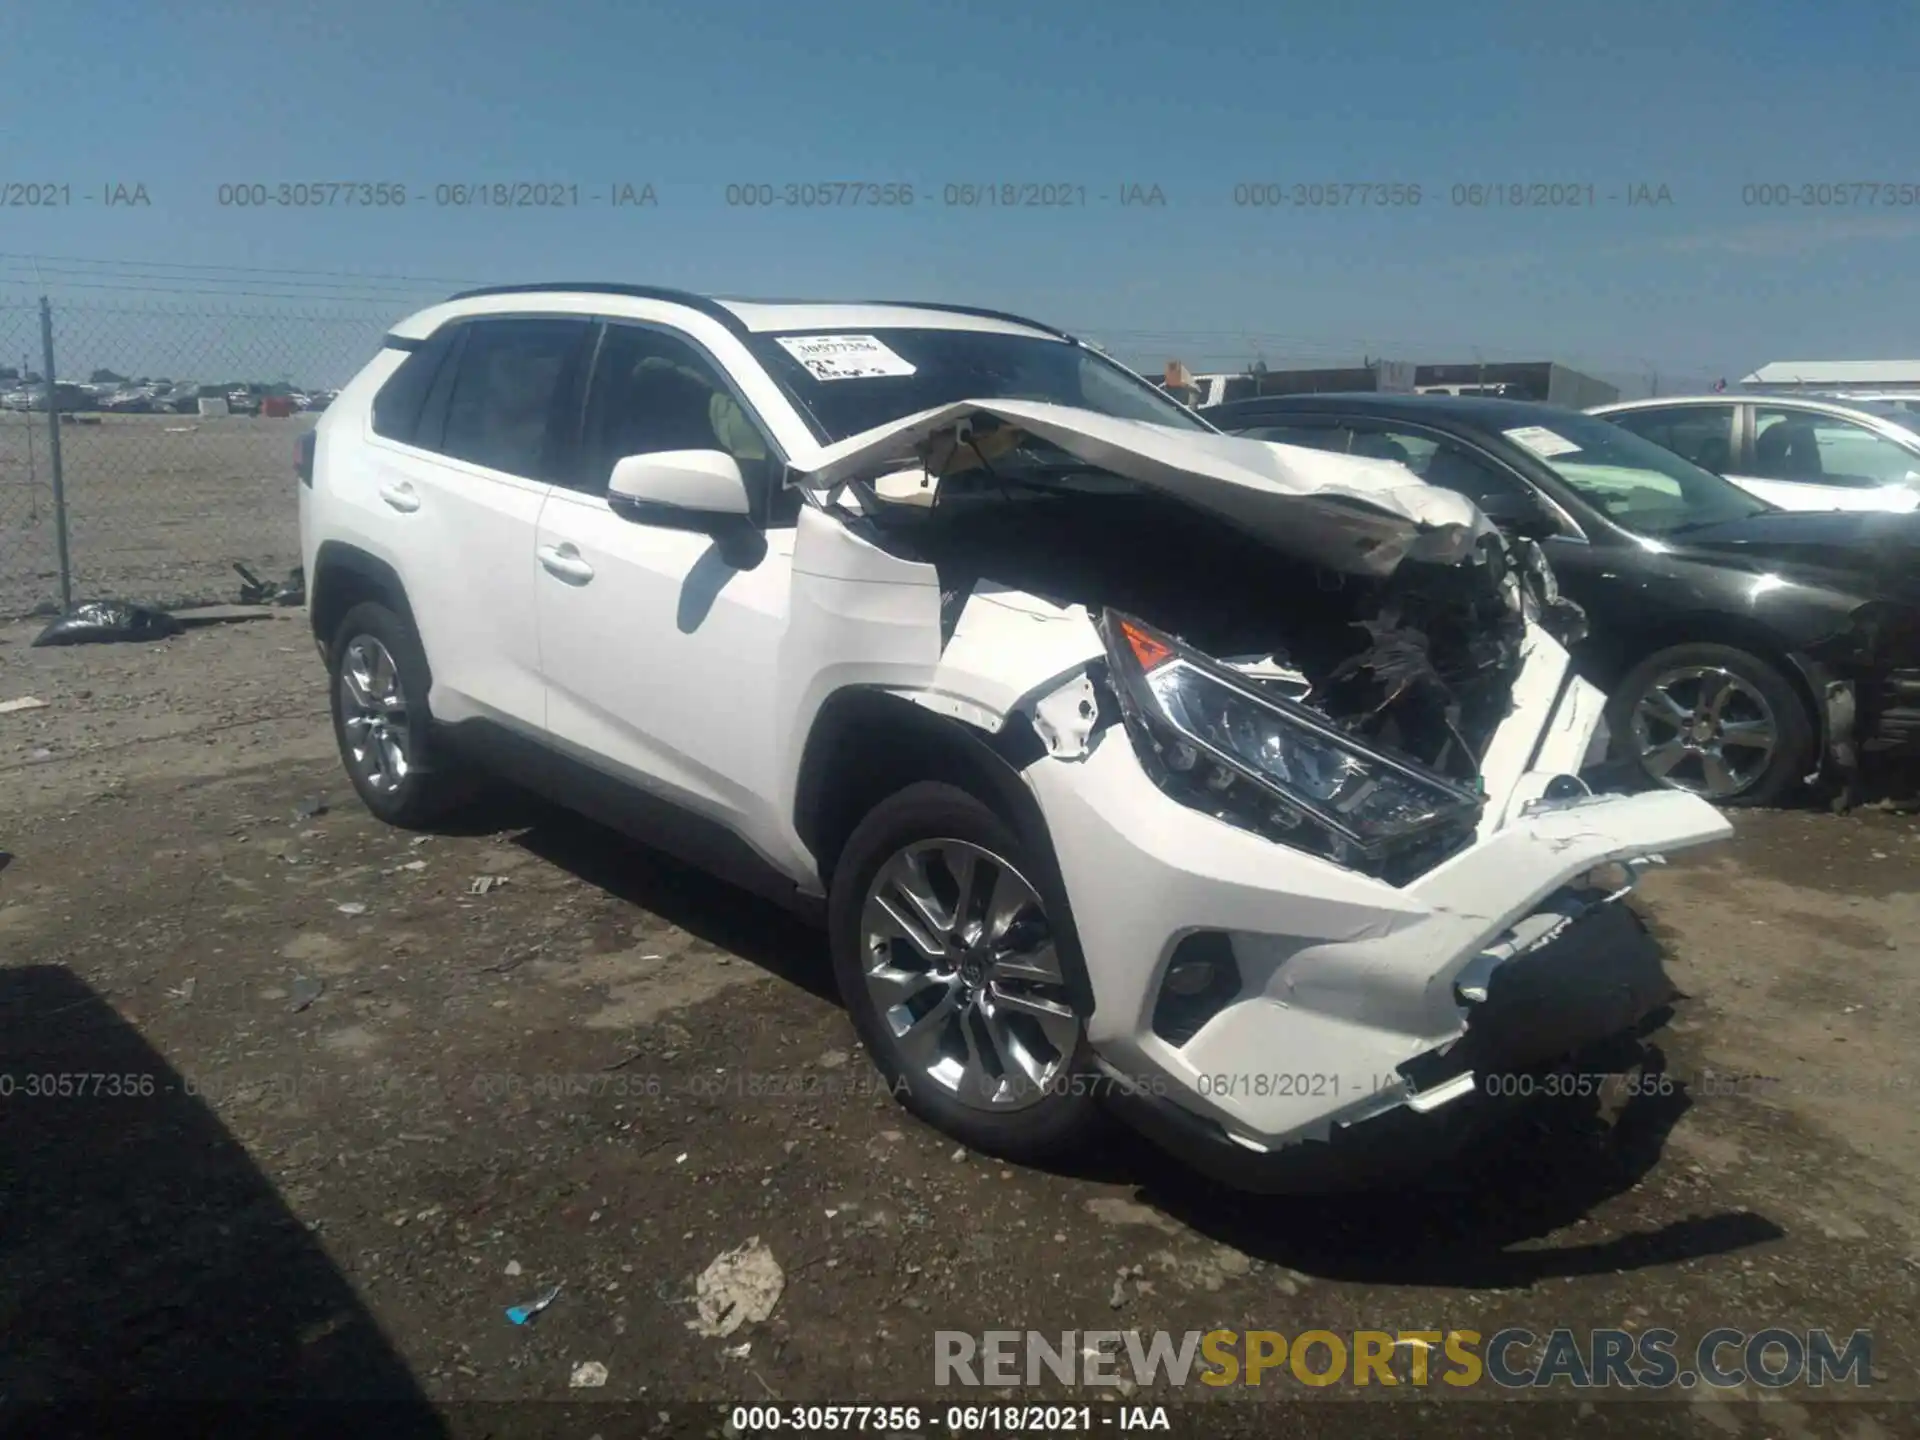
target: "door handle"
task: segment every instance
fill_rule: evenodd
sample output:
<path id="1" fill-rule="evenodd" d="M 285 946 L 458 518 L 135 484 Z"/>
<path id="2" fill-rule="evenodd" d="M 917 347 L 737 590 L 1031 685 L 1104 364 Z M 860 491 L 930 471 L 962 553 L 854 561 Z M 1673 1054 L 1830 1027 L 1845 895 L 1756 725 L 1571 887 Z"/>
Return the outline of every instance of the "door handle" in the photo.
<path id="1" fill-rule="evenodd" d="M 538 560 L 548 572 L 570 583 L 585 584 L 593 578 L 595 572 L 592 566 L 580 556 L 575 546 L 568 541 L 560 544 L 542 546 L 537 549 Z"/>
<path id="2" fill-rule="evenodd" d="M 403 482 L 397 485 L 379 487 L 379 493 L 382 500 L 394 510 L 404 513 L 411 513 L 420 509 L 421 501 L 410 483 Z"/>

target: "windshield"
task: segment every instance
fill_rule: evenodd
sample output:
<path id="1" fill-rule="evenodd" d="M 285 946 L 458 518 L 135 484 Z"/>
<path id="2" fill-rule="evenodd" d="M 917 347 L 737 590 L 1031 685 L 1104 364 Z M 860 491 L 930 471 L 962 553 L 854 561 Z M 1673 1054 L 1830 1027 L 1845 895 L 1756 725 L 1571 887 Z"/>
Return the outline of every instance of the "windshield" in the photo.
<path id="1" fill-rule="evenodd" d="M 1659 536 L 1741 519 L 1773 509 L 1730 482 L 1605 419 L 1556 410 L 1547 412 L 1539 424 L 1507 428 L 1504 436 L 1536 454 L 1581 498 L 1625 529 L 1650 536 Z"/>
<path id="2" fill-rule="evenodd" d="M 1044 337 L 970 330 L 885 328 L 858 332 L 758 334 L 748 343 L 776 381 L 832 442 L 931 408 L 968 400 L 1033 400 L 1083 408 L 1110 416 L 1200 432 L 1212 428 L 1165 393 L 1082 345 Z"/>

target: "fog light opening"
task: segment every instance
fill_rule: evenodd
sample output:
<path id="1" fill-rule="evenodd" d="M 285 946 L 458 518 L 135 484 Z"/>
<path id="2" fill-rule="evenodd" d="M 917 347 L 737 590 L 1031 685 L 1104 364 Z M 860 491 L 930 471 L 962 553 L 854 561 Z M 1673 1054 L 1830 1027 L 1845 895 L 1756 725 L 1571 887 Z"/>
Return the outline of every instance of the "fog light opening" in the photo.
<path id="1" fill-rule="evenodd" d="M 1170 968 L 1166 980 L 1166 988 L 1169 993 L 1183 997 L 1192 997 L 1205 993 L 1215 982 L 1216 968 L 1210 960 L 1177 962 Z"/>

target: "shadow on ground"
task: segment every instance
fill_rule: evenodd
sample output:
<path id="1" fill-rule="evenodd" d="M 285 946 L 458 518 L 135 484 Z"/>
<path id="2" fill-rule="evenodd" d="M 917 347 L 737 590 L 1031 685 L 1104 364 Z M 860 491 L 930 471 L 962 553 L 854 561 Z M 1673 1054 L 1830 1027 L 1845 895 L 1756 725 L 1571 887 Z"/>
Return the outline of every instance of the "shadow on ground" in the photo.
<path id="1" fill-rule="evenodd" d="M 43 1406 L 242 1402 L 369 1401 L 381 1434 L 434 1437 L 444 1433 L 407 1368 L 324 1251 L 237 1142 L 159 1054 L 99 996 L 62 967 L 0 968 L 0 1313 L 0 1416 L 49 1418 Z"/>
<path id="2" fill-rule="evenodd" d="M 839 1003 L 825 933 L 800 916 L 648 846 L 543 800 L 516 792 L 488 798 L 461 830 L 446 833 L 486 834 L 514 830 L 513 843 L 590 884 L 823 999 Z"/>

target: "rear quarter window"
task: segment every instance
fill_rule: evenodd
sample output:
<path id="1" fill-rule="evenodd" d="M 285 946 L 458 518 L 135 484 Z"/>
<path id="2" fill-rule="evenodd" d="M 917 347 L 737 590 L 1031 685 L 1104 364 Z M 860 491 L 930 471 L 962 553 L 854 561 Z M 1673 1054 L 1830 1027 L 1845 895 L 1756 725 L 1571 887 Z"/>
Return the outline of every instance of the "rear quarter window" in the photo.
<path id="1" fill-rule="evenodd" d="M 452 349 L 460 327 L 447 324 L 411 353 L 376 393 L 372 405 L 371 425 L 375 435 L 405 443 L 416 443 L 416 432 L 426 397 Z"/>

